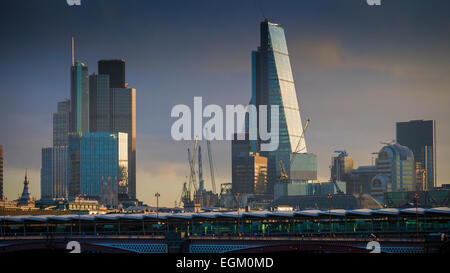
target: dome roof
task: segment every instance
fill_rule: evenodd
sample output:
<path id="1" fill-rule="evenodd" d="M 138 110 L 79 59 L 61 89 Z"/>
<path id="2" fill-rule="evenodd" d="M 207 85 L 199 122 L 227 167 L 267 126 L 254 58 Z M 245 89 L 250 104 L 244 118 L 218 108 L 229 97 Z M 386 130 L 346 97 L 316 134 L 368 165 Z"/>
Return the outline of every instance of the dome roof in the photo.
<path id="1" fill-rule="evenodd" d="M 407 147 L 396 143 L 394 144 L 389 144 L 385 146 L 381 149 L 380 153 L 384 150 L 390 150 L 394 156 L 395 157 L 397 157 L 398 156 L 400 160 L 414 159 L 413 152 Z"/>

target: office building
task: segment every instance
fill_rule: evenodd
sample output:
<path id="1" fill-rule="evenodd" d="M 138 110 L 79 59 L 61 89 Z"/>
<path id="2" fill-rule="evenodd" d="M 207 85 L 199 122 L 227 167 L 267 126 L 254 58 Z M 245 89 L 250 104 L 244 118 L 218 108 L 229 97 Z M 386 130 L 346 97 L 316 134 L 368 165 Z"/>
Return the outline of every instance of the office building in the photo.
<path id="1" fill-rule="evenodd" d="M 41 157 L 42 155 L 41 162 L 41 199 L 44 200 L 51 200 L 53 197 L 53 149 L 54 148 L 51 147 L 47 148 L 43 148 L 42 150 Z"/>
<path id="2" fill-rule="evenodd" d="M 291 182 L 305 182 L 315 180 L 317 180 L 317 155 L 310 153 L 293 153 L 291 157 L 292 163 L 290 167 L 289 178 Z M 284 167 L 289 167 L 288 165 Z"/>
<path id="3" fill-rule="evenodd" d="M 67 146 L 68 142 L 68 134 L 70 131 L 70 120 L 71 104 L 70 100 L 65 100 L 57 103 L 57 112 L 53 114 L 53 146 Z"/>
<path id="4" fill-rule="evenodd" d="M 290 166 L 290 160 L 293 152 L 303 153 L 307 152 L 305 140 L 301 138 L 303 129 L 297 97 L 289 57 L 285 35 L 283 28 L 279 25 L 266 20 L 260 24 L 260 45 L 257 50 L 252 52 L 252 93 L 251 104 L 258 106 L 263 105 L 279 105 L 279 145 L 277 150 L 273 151 L 261 151 L 261 156 L 268 157 L 268 193 L 273 193 L 274 184 L 279 181 L 281 172 L 279 160 L 282 160 L 284 166 Z M 270 128 L 270 118 L 267 126 Z M 286 169 L 287 172 L 291 171 Z"/>
<path id="5" fill-rule="evenodd" d="M 126 87 L 125 76 L 125 61 L 123 60 L 102 60 L 98 61 L 98 74 L 101 75 L 109 75 L 109 86 L 112 88 L 124 88 Z"/>
<path id="6" fill-rule="evenodd" d="M 127 199 L 132 200 L 136 200 L 136 90 L 133 88 L 129 88 L 125 81 L 125 62 L 122 60 L 100 60 L 98 63 L 98 75 L 94 74 L 90 76 L 89 80 L 90 104 L 90 132 L 123 132 L 128 134 L 128 177 L 127 196 L 121 195 L 121 200 Z"/>
<path id="7" fill-rule="evenodd" d="M 406 146 L 412 150 L 416 162 L 420 163 L 422 169 L 426 172 L 424 173 L 426 182 L 423 186 L 423 190 L 432 190 L 436 185 L 436 121 L 432 120 L 414 120 L 407 122 L 398 122 L 396 125 L 396 141 L 400 144 Z"/>
<path id="8" fill-rule="evenodd" d="M 351 171 L 349 177 L 346 181 L 346 192 L 350 194 L 371 194 L 371 183 L 372 178 L 378 174 L 376 166 L 359 166 L 359 167 Z"/>
<path id="9" fill-rule="evenodd" d="M 65 100 L 57 103 L 57 112 L 53 113 L 53 145 L 54 146 L 42 149 L 41 160 L 41 199 L 45 200 L 49 200 L 57 198 L 67 198 L 68 194 L 68 173 L 69 169 L 68 162 L 68 135 L 70 131 L 70 114 L 71 104 L 70 100 Z"/>
<path id="10" fill-rule="evenodd" d="M 72 65 L 71 70 L 71 116 L 70 120 L 71 124 L 70 129 L 71 132 L 89 132 L 89 86 L 88 67 L 80 62 L 76 62 Z"/>
<path id="11" fill-rule="evenodd" d="M 41 199 L 46 200 L 66 198 L 68 197 L 68 182 L 69 176 L 68 146 L 53 146 L 55 147 L 43 148 L 42 151 L 42 156 L 41 163 L 42 161 L 41 172 Z"/>
<path id="12" fill-rule="evenodd" d="M 413 152 L 408 147 L 395 143 L 393 144 L 388 144 L 381 149 L 376 160 L 377 175 L 372 178 L 371 183 L 371 195 L 381 203 L 383 203 L 384 195 L 385 192 L 406 191 L 412 191 L 416 189 L 416 172 Z"/>
<path id="13" fill-rule="evenodd" d="M 247 154 L 242 154 L 238 156 L 232 158 L 232 187 L 233 193 L 240 193 L 241 195 L 248 194 L 265 194 L 267 190 L 267 158 L 251 152 Z"/>
<path id="14" fill-rule="evenodd" d="M 331 168 L 331 180 L 338 181 L 348 181 L 350 176 L 350 174 L 353 169 L 353 165 L 354 163 L 352 157 L 348 155 L 349 154 L 345 151 L 335 151 L 339 154 L 336 156 L 332 157 Z"/>
<path id="15" fill-rule="evenodd" d="M 4 158 L 3 149 L 3 145 L 0 145 L 0 200 L 2 200 L 4 199 L 3 190 L 4 177 L 3 170 L 3 164 Z"/>
<path id="16" fill-rule="evenodd" d="M 99 200 L 104 200 L 105 195 L 110 195 L 112 191 L 118 193 L 122 189 L 115 187 L 122 187 L 127 184 L 128 174 L 128 142 L 126 133 L 96 132 L 89 132 L 85 133 L 73 133 L 69 134 L 69 164 L 70 168 L 69 177 L 69 198 L 75 198 L 79 193 L 93 199 Z M 107 193 L 103 189 L 111 189 Z"/>

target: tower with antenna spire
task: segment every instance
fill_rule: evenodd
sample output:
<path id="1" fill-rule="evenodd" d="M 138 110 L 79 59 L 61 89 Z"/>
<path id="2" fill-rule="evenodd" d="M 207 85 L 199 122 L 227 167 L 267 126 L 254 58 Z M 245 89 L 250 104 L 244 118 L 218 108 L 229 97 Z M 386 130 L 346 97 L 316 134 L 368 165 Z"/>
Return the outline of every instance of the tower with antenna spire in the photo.
<path id="1" fill-rule="evenodd" d="M 88 68 L 83 62 L 75 61 L 74 52 L 74 39 L 72 36 L 72 54 L 71 77 L 71 117 L 70 121 L 71 121 L 70 131 L 76 133 L 85 132 L 89 132 L 89 81 Z"/>

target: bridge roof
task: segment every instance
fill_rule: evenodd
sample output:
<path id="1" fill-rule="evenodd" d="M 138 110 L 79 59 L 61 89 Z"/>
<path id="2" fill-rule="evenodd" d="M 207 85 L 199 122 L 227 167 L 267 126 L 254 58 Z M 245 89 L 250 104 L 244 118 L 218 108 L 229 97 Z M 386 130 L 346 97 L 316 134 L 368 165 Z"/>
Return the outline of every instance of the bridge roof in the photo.
<path id="1" fill-rule="evenodd" d="M 416 208 L 407 208 L 403 209 L 389 208 L 377 209 L 379 210 L 366 209 L 346 210 L 342 209 L 324 210 L 319 210 L 313 209 L 309 210 L 287 211 L 267 211 L 269 210 L 240 212 L 235 211 L 223 212 L 219 211 L 213 212 L 204 212 L 196 213 L 192 212 L 186 213 L 158 213 L 160 214 L 152 213 L 116 214 L 90 215 L 43 215 L 35 216 L 31 215 L 11 216 L 6 216 L 0 217 L 0 220 L 15 222 L 37 222 L 60 221 L 64 222 L 81 220 L 82 221 L 90 221 L 105 220 L 116 221 L 120 219 L 134 220 L 153 219 L 181 219 L 204 218 L 214 219 L 223 217 L 224 218 L 253 217 L 257 218 L 280 217 L 316 217 L 329 215 L 330 212 L 332 216 L 342 217 L 347 216 L 360 216 L 383 215 L 389 216 L 408 215 L 416 214 Z M 435 208 L 418 208 L 417 211 L 419 215 L 434 214 L 450 214 L 450 207 L 437 207 Z"/>
<path id="2" fill-rule="evenodd" d="M 267 216 L 272 212 L 265 210 L 261 211 L 250 211 L 242 213 L 243 217 L 252 217 L 263 218 L 267 218 Z"/>
<path id="3" fill-rule="evenodd" d="M 401 209 L 400 212 L 402 214 L 416 214 L 416 208 L 408 208 L 404 209 Z M 424 215 L 426 213 L 427 209 L 421 208 L 417 208 L 417 214 Z"/>
<path id="4" fill-rule="evenodd" d="M 277 212 L 272 212 L 268 214 L 271 216 L 281 217 L 285 217 L 292 218 L 294 216 L 294 212 L 292 211 L 286 211 L 280 212 L 282 211 L 275 211 Z"/>
<path id="5" fill-rule="evenodd" d="M 242 217 L 243 212 L 238 213 L 237 211 L 233 211 L 229 212 L 220 212 L 217 216 L 217 217 L 232 218 L 238 218 Z"/>
<path id="6" fill-rule="evenodd" d="M 330 215 L 330 214 L 334 216 L 338 216 L 342 217 L 346 216 L 347 212 L 347 210 L 341 209 L 335 209 L 328 211 L 329 210 L 324 211 L 320 211 L 319 214 L 320 215 Z"/>
<path id="7" fill-rule="evenodd" d="M 304 210 L 300 211 L 296 211 L 295 210 L 294 215 L 304 216 L 307 216 L 318 217 L 320 212 L 322 211 L 320 210 Z"/>
<path id="8" fill-rule="evenodd" d="M 363 216 L 368 216 L 372 215 L 373 211 L 372 209 L 354 209 L 356 210 L 351 210 L 347 211 L 347 215 L 348 215 L 352 216 L 350 215 Z"/>
<path id="9" fill-rule="evenodd" d="M 381 209 L 375 210 L 371 213 L 375 214 L 386 215 L 399 215 L 399 209 L 393 208 L 385 208 Z"/>
<path id="10" fill-rule="evenodd" d="M 431 208 L 427 210 L 427 213 L 433 213 L 446 214 L 450 214 L 450 207 L 438 207 L 434 208 Z"/>
<path id="11" fill-rule="evenodd" d="M 188 219 L 192 219 L 193 215 L 197 214 L 195 213 L 190 212 L 188 213 L 175 213 L 167 215 L 167 218 L 171 218 Z"/>

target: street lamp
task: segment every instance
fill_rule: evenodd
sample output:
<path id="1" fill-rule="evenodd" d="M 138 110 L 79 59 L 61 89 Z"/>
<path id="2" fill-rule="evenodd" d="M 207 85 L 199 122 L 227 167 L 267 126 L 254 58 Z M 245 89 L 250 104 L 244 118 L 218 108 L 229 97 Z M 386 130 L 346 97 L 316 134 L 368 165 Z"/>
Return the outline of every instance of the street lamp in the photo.
<path id="1" fill-rule="evenodd" d="M 155 195 L 155 196 L 157 199 L 157 210 L 156 211 L 157 215 L 157 219 L 159 219 L 159 200 L 160 194 L 157 192 Z"/>
<path id="2" fill-rule="evenodd" d="M 328 194 L 329 204 L 329 226 L 330 238 L 331 236 L 332 230 L 332 226 L 331 211 L 331 202 L 332 194 L 330 193 Z"/>
<path id="3" fill-rule="evenodd" d="M 80 236 L 81 234 L 81 215 L 80 217 L 81 211 L 81 196 L 83 195 L 79 194 L 77 196 L 79 205 L 78 210 L 78 217 L 79 231 Z"/>
<path id="4" fill-rule="evenodd" d="M 240 193 L 236 193 L 237 199 L 237 213 L 238 217 L 237 220 L 237 224 L 238 236 L 240 236 Z"/>
<path id="5" fill-rule="evenodd" d="M 415 193 L 415 197 L 416 209 L 416 236 L 418 239 L 418 232 L 419 228 L 418 224 L 419 226 L 418 219 L 418 204 L 419 194 L 417 193 Z"/>

